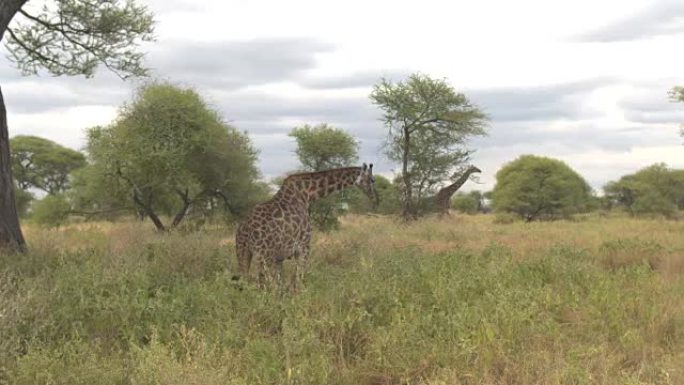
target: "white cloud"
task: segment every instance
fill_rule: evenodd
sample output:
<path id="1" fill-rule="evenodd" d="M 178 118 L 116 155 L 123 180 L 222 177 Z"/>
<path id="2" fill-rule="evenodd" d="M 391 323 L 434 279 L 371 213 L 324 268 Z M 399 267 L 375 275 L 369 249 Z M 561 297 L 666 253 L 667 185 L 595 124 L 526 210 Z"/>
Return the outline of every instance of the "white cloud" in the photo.
<path id="1" fill-rule="evenodd" d="M 627 172 L 660 161 L 683 168 L 678 123 L 684 121 L 684 105 L 669 102 L 666 92 L 671 86 L 684 83 L 684 51 L 678 49 L 684 41 L 680 28 L 684 9 L 674 0 L 623 0 L 555 2 L 540 0 L 457 2 L 430 0 L 419 3 L 390 1 L 238 0 L 226 1 L 152 0 L 149 4 L 158 16 L 158 41 L 148 48 L 148 59 L 158 76 L 194 86 L 236 126 L 248 130 L 260 152 L 260 165 L 265 176 L 273 177 L 297 166 L 293 142 L 285 135 L 294 125 L 327 121 L 347 130 L 362 139 L 362 160 L 375 162 L 377 173 L 389 174 L 395 166 L 384 159 L 379 148 L 386 135 L 377 110 L 367 98 L 373 84 L 383 75 L 397 80 L 414 71 L 447 78 L 459 90 L 463 91 L 493 116 L 490 136 L 472 142 L 478 150 L 472 161 L 482 169 L 481 186 L 469 182 L 463 189 L 490 189 L 493 185 L 495 171 L 504 163 L 526 152 L 560 158 L 578 170 L 596 187 Z M 76 148 L 84 144 L 84 128 L 110 122 L 120 104 L 129 97 L 136 83 L 124 83 L 102 70 L 95 79 L 67 78 L 20 78 L 2 62 L 0 68 L 9 114 L 10 134 L 38 134 Z"/>

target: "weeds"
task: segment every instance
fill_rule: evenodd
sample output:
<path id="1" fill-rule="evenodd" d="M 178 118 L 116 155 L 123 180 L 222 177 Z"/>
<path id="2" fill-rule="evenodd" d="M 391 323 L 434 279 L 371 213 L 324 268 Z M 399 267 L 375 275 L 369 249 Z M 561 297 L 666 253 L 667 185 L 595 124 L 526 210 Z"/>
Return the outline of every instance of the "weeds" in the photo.
<path id="1" fill-rule="evenodd" d="M 340 232 L 317 234 L 303 292 L 282 296 L 244 283 L 241 291 L 230 278 L 235 269 L 230 230 L 219 228 L 160 236 L 138 222 L 52 229 L 28 228 L 32 251 L 26 256 L 0 256 L 0 383 L 23 384 L 342 384 L 683 384 L 684 332 L 683 224 L 645 220 L 590 217 L 580 222 L 494 224 L 491 216 L 454 216 L 446 220 L 429 219 L 415 225 L 395 225 L 390 218 L 343 217 Z"/>

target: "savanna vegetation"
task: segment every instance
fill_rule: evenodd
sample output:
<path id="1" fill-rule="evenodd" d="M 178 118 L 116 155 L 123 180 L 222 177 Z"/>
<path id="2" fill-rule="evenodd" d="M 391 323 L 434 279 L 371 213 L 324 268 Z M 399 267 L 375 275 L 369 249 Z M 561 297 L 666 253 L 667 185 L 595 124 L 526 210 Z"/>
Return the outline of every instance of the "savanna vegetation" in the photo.
<path id="1" fill-rule="evenodd" d="M 678 384 L 684 382 L 684 261 L 683 222 L 676 221 L 590 216 L 575 222 L 494 224 L 492 215 L 457 216 L 441 220 L 433 218 L 405 225 L 389 217 L 343 216 L 339 231 L 315 234 L 312 259 L 301 293 L 283 295 L 230 280 L 235 267 L 232 231 L 223 225 L 206 226 L 202 232 L 156 233 L 152 224 L 137 221 L 101 222 L 64 226 L 58 229 L 25 226 L 31 249 L 25 254 L 0 258 L 0 380 L 12 384 L 544 384 Z"/>
<path id="2" fill-rule="evenodd" d="M 279 180 L 264 181 L 257 166 L 258 154 L 249 136 L 206 102 L 200 90 L 166 81 L 149 81 L 137 88 L 109 125 L 86 128 L 86 147 L 80 152 L 39 137 L 9 135 L 4 103 L 0 95 L 0 385 L 5 384 L 604 384 L 684 384 L 684 223 L 678 220 L 684 207 L 684 172 L 658 163 L 606 184 L 601 195 L 565 162 L 539 155 L 523 155 L 496 171 L 496 186 L 489 192 L 473 191 L 457 193 L 450 202 L 453 210 L 467 214 L 438 219 L 422 206 L 434 204 L 436 191 L 454 181 L 465 181 L 473 150 L 469 139 L 487 134 L 488 116 L 447 81 L 416 72 L 398 83 L 381 78 L 368 96 L 382 114 L 386 158 L 399 166 L 392 180 L 376 174 L 377 208 L 356 189 L 334 194 L 312 204 L 309 211 L 317 230 L 303 289 L 296 293 L 257 288 L 251 280 L 235 281 L 234 227 L 255 203 L 268 199 Z M 100 63 L 123 78 L 149 75 L 137 45 L 154 40 L 152 13 L 135 1 L 46 0 L 42 8 L 25 8 L 26 0 L 0 2 L 0 34 L 14 63 L 24 74 L 81 75 L 91 77 Z M 301 125 L 289 131 L 299 163 L 296 173 L 357 165 L 360 142 L 342 127 L 319 123 Z M 676 87 L 669 93 L 674 101 L 684 102 L 684 89 Z M 28 249 L 17 217 L 23 218 Z"/>

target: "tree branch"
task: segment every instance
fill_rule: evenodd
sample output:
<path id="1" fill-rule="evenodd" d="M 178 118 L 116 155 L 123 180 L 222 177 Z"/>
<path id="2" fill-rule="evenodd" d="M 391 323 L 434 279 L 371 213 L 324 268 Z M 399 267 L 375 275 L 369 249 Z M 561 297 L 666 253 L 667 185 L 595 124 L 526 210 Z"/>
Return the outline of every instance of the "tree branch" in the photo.
<path id="1" fill-rule="evenodd" d="M 54 59 L 48 57 L 42 54 L 38 51 L 34 49 L 29 47 L 21 40 L 16 36 L 12 29 L 8 27 L 6 32 L 9 32 L 11 38 L 22 48 L 28 52 L 32 54 L 37 56 L 41 60 L 53 64 L 60 67 L 64 69 L 69 69 L 69 67 L 58 61 Z"/>

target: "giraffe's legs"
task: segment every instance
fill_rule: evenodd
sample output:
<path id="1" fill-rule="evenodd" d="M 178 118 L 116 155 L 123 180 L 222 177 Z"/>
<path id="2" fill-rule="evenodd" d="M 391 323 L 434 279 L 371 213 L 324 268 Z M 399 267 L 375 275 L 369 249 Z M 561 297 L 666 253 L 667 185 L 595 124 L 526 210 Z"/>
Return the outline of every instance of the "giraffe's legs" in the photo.
<path id="1" fill-rule="evenodd" d="M 282 291 L 284 287 L 283 278 L 283 259 L 276 259 L 275 264 L 275 269 L 276 283 L 281 291 Z"/>
<path id="2" fill-rule="evenodd" d="M 270 264 L 267 258 L 261 257 L 258 261 L 259 268 L 257 281 L 258 287 L 262 289 L 266 288 L 269 280 L 270 280 L 269 276 L 270 270 Z"/>
<path id="3" fill-rule="evenodd" d="M 292 289 L 296 293 L 298 290 L 298 286 L 301 286 L 303 281 L 303 277 L 310 250 L 308 245 L 300 250 L 295 257 L 294 272 L 291 283 Z"/>

